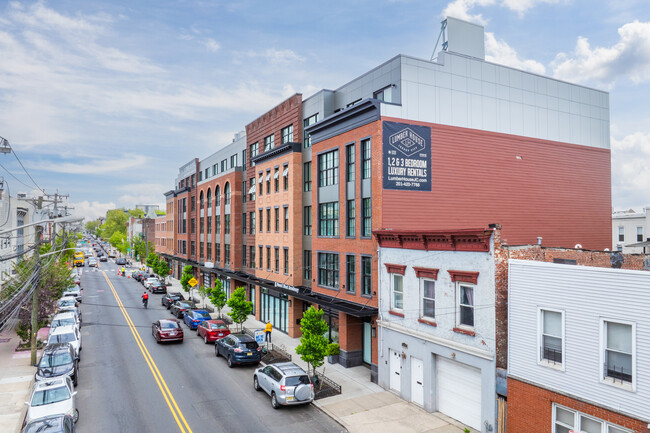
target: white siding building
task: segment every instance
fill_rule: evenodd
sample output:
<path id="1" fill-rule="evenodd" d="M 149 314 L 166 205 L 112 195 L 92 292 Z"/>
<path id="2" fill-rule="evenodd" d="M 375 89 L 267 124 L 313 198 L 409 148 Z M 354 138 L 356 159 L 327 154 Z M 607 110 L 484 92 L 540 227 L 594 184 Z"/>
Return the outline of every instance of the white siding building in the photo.
<path id="1" fill-rule="evenodd" d="M 478 230 L 441 233 L 421 232 L 400 233 L 387 230 L 376 233 L 379 243 L 379 311 L 378 384 L 390 390 L 430 411 L 439 411 L 481 432 L 495 431 L 496 393 L 495 326 L 495 268 L 493 232 Z"/>
<path id="2" fill-rule="evenodd" d="M 553 432 L 565 432 L 570 430 L 603 433 L 618 433 L 632 431 L 612 421 L 629 417 L 628 428 L 635 419 L 645 426 L 650 420 L 650 278 L 650 272 L 517 260 L 509 260 L 509 333 L 508 348 L 509 410 L 513 388 L 511 378 L 527 386 L 545 389 L 552 400 L 552 412 L 543 416 L 553 417 L 539 422 L 553 422 Z M 588 404 L 598 407 L 598 411 L 587 414 L 581 412 Z M 526 407 L 535 407 L 534 396 L 525 400 Z M 545 398 L 543 406 L 550 406 Z"/>
<path id="3" fill-rule="evenodd" d="M 32 246 L 34 242 L 34 226 L 30 226 L 22 229 L 18 227 L 34 222 L 35 205 L 23 195 L 19 193 L 18 197 L 11 197 L 7 194 L 2 193 L 0 196 L 0 231 L 5 232 L 18 228 L 0 237 L 0 271 L 0 284 L 2 284 L 10 279 L 14 274 L 14 267 L 21 258 L 14 256 L 26 250 Z"/>
<path id="4" fill-rule="evenodd" d="M 642 212 L 626 211 L 615 212 L 612 216 L 612 250 L 622 251 L 624 253 L 642 253 L 650 251 L 650 248 L 645 249 L 641 246 L 629 246 L 631 245 L 646 241 L 650 236 L 650 207 L 645 207 Z"/>

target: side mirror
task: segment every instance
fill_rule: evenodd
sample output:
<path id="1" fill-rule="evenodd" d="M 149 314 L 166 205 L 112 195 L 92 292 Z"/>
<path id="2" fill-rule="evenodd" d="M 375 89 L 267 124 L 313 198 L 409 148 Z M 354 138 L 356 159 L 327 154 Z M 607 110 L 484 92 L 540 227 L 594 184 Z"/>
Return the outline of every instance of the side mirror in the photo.
<path id="1" fill-rule="evenodd" d="M 77 395 L 77 391 L 74 391 L 72 394 L 73 397 Z"/>
<path id="2" fill-rule="evenodd" d="M 28 406 L 30 405 L 30 403 L 26 401 L 23 403 Z"/>

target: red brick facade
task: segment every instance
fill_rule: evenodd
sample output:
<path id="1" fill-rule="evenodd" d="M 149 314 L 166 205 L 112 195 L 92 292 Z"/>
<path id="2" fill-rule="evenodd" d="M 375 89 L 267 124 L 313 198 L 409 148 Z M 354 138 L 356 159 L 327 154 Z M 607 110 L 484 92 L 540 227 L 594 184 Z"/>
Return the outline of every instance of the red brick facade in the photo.
<path id="1" fill-rule="evenodd" d="M 637 433 L 649 433 L 648 424 L 601 407 L 597 406 L 517 380 L 508 378 L 508 387 L 507 433 L 545 433 L 554 432 L 553 425 L 553 403 L 557 404 L 631 430 Z"/>

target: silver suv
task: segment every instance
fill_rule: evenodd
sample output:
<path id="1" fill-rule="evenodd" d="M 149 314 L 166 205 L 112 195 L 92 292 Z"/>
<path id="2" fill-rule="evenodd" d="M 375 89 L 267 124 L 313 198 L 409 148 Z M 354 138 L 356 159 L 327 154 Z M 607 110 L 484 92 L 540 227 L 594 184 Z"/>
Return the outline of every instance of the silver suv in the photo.
<path id="1" fill-rule="evenodd" d="M 271 403 L 273 408 L 276 409 L 283 405 L 307 404 L 313 401 L 314 397 L 313 385 L 307 373 L 300 367 L 294 363 L 290 362 L 284 362 L 265 366 L 257 369 L 254 374 L 254 386 L 255 390 L 263 390 L 271 396 Z"/>

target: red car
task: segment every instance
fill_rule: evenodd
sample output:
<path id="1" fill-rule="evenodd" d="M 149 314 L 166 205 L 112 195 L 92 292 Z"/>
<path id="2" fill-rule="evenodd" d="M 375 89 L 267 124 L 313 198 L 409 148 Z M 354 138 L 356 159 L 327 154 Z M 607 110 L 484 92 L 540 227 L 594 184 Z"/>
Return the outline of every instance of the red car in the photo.
<path id="1" fill-rule="evenodd" d="M 178 321 L 174 319 L 160 319 L 152 324 L 152 334 L 156 340 L 156 342 L 160 344 L 160 343 L 168 341 L 183 341 L 183 331 Z"/>
<path id="2" fill-rule="evenodd" d="M 230 334 L 230 330 L 223 320 L 207 320 L 200 323 L 197 328 L 197 335 L 203 338 L 206 344 L 215 342 L 215 341 L 225 337 Z"/>

